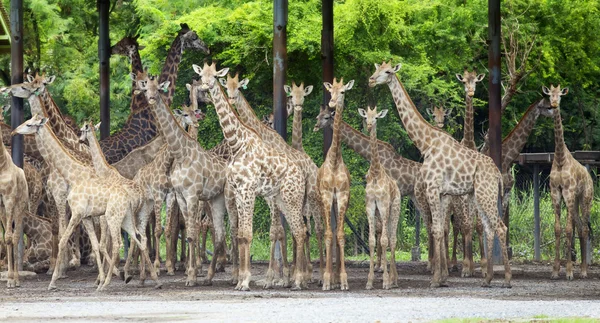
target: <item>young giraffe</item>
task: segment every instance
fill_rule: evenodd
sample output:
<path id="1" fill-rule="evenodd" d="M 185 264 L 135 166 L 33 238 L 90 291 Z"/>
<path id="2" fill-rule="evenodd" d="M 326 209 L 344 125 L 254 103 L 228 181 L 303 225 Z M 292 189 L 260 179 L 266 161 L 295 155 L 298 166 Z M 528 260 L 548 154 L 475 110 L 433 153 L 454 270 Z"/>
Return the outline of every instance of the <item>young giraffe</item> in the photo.
<path id="1" fill-rule="evenodd" d="M 79 222 L 83 221 L 91 241 L 99 271 L 99 283 L 98 290 L 104 290 L 110 282 L 112 274 L 105 275 L 101 261 L 98 242 L 91 217 L 96 217 L 104 215 L 112 240 L 112 255 L 108 273 L 112 273 L 118 256 L 120 240 L 120 229 L 122 228 L 128 232 L 141 249 L 145 249 L 145 240 L 142 244 L 139 239 L 140 235 L 135 228 L 133 214 L 139 206 L 139 201 L 134 201 L 124 187 L 101 178 L 96 175 L 93 169 L 72 157 L 62 145 L 47 124 L 48 119 L 36 114 L 12 132 L 18 134 L 34 134 L 42 155 L 52 167 L 54 172 L 60 172 L 62 177 L 68 182 L 71 187 L 68 198 L 72 213 L 69 223 L 59 242 L 57 259 L 62 259 L 67 247 L 67 243 Z M 60 267 L 57 263 L 48 290 L 56 290 L 56 281 L 59 277 Z M 156 287 L 160 287 L 158 281 Z"/>
<path id="2" fill-rule="evenodd" d="M 143 243 L 147 242 L 146 231 L 152 207 L 151 200 L 147 197 L 146 192 L 142 187 L 132 180 L 124 178 L 115 168 L 108 164 L 100 148 L 100 145 L 94 132 L 99 129 L 99 124 L 95 126 L 91 123 L 85 123 L 81 129 L 80 142 L 88 142 L 95 172 L 98 176 L 111 183 L 121 185 L 126 191 L 129 198 L 134 204 L 134 225 L 142 237 L 138 239 Z M 145 267 L 148 250 L 141 250 L 147 254 L 142 256 L 140 275 L 140 284 L 144 286 L 146 277 Z M 128 253 L 127 261 L 124 272 L 126 282 L 130 281 L 129 271 L 128 271 L 134 251 Z M 157 280 L 156 269 L 148 262 L 151 277 L 160 285 Z M 104 233 L 102 234 L 103 245 L 107 239 Z M 118 239 L 112 235 L 111 239 Z M 107 260 L 111 261 L 107 254 Z M 112 261 L 119 261 L 117 259 Z"/>
<path id="3" fill-rule="evenodd" d="M 313 86 L 309 85 L 305 87 L 303 82 L 298 86 L 292 81 L 292 86 L 284 85 L 284 89 L 289 97 L 287 103 L 287 110 L 290 111 L 290 104 L 292 108 L 294 117 L 293 119 L 292 138 L 292 147 L 300 151 L 305 152 L 302 143 L 302 110 L 304 102 L 305 97 L 309 95 L 313 91 Z"/>
<path id="4" fill-rule="evenodd" d="M 445 110 L 443 106 L 438 107 L 434 105 L 434 109 L 432 110 L 429 108 L 426 109 L 427 113 L 432 117 L 434 122 L 436 126 L 437 127 L 441 129 L 444 128 L 445 120 L 451 113 L 452 109 Z"/>
<path id="5" fill-rule="evenodd" d="M 307 228 L 307 237 L 305 241 L 305 251 L 307 259 L 309 272 L 312 277 L 312 265 L 310 261 L 310 247 L 308 238 L 311 230 L 310 221 L 311 217 L 314 219 L 320 257 L 322 261 L 322 210 L 316 190 L 316 180 L 317 166 L 307 154 L 288 145 L 279 134 L 272 129 L 264 125 L 256 115 L 239 89 L 244 88 L 248 82 L 247 78 L 240 81 L 237 73 L 233 78 L 228 75 L 226 80 L 220 79 L 221 84 L 225 87 L 229 98 L 229 103 L 236 106 L 240 120 L 247 126 L 257 132 L 265 143 L 273 145 L 278 150 L 287 155 L 302 171 L 304 178 L 305 202 L 303 208 L 303 213 Z M 271 288 L 273 283 L 275 263 L 275 244 L 278 239 L 283 247 L 286 243 L 285 232 L 280 221 L 280 216 L 274 201 L 267 199 L 271 213 L 271 257 L 264 288 Z M 287 278 L 284 277 L 284 285 L 288 286 Z M 322 279 L 323 260 L 320 265 Z M 284 259 L 284 268 L 287 267 L 287 259 Z M 296 248 L 293 248 L 295 257 Z"/>
<path id="6" fill-rule="evenodd" d="M 335 113 L 333 125 L 333 136 L 330 148 L 322 165 L 318 170 L 317 181 L 317 189 L 321 198 L 325 223 L 326 268 L 323 277 L 323 290 L 330 290 L 337 282 L 338 277 L 341 290 L 349 290 L 345 266 L 344 253 L 345 239 L 343 222 L 349 201 L 350 181 L 350 174 L 343 160 L 341 149 L 340 127 L 344 105 L 345 92 L 352 88 L 354 80 L 349 81 L 345 86 L 342 77 L 338 83 L 334 77 L 333 84 L 324 81 L 325 88 L 331 93 L 330 108 L 335 108 Z M 335 246 L 337 246 L 336 269 L 335 276 L 332 267 L 332 249 L 334 245 L 331 223 L 331 210 L 335 202 L 337 209 L 337 240 Z M 317 124 L 313 130 L 319 131 Z"/>
<path id="7" fill-rule="evenodd" d="M 367 216 L 369 228 L 370 268 L 366 289 L 372 289 L 374 276 L 374 254 L 376 246 L 376 237 L 375 233 L 376 217 L 377 210 L 382 224 L 381 236 L 383 279 L 383 289 L 389 289 L 393 287 L 397 287 L 397 274 L 395 256 L 397 227 L 400 215 L 400 209 L 401 197 L 399 189 L 395 182 L 384 170 L 379 158 L 376 128 L 377 119 L 384 118 L 388 111 L 387 109 L 378 112 L 376 107 L 372 109 L 369 106 L 366 111 L 363 109 L 359 109 L 359 114 L 365 119 L 368 132 L 370 133 L 371 144 L 371 164 L 366 176 L 366 186 L 365 191 Z M 390 274 L 388 274 L 387 265 L 387 251 L 388 245 L 391 251 Z"/>
<path id="8" fill-rule="evenodd" d="M 265 143 L 257 133 L 243 124 L 230 105 L 217 81 L 217 77 L 224 77 L 228 71 L 228 67 L 217 72 L 215 63 L 209 65 L 205 63 L 203 67 L 193 65 L 194 70 L 201 76 L 201 89 L 209 92 L 218 115 L 225 139 L 228 143 L 234 157 L 229 162 L 227 170 L 227 190 L 228 208 L 234 208 L 238 210 L 237 214 L 230 212 L 232 237 L 238 237 L 231 240 L 238 241 L 239 246 L 233 245 L 233 254 L 235 262 L 235 251 L 239 250 L 240 263 L 239 274 L 239 280 L 235 290 L 248 290 L 251 276 L 250 267 L 250 245 L 253 237 L 252 226 L 252 219 L 256 195 L 260 195 L 275 202 L 278 209 L 282 211 L 290 226 L 296 245 L 295 283 L 292 289 L 300 289 L 306 285 L 306 279 L 308 275 L 304 252 L 304 241 L 306 237 L 306 229 L 302 214 L 303 201 L 305 197 L 304 186 L 304 176 L 301 169 L 285 154 L 271 145 Z"/>
<path id="9" fill-rule="evenodd" d="M 20 287 L 20 281 L 18 267 L 18 245 L 23 233 L 23 217 L 25 213 L 31 206 L 28 202 L 28 189 L 27 182 L 24 171 L 13 163 L 11 155 L 8 152 L 4 144 L 0 144 L 0 223 L 4 230 L 4 234 L 3 238 L 6 250 L 8 271 L 7 276 L 7 288 Z"/>
<path id="10" fill-rule="evenodd" d="M 586 168 L 573 158 L 564 141 L 563 129 L 560 108 L 561 96 L 568 94 L 568 88 L 561 88 L 559 83 L 555 88 L 552 84 L 549 89 L 544 85 L 543 93 L 549 96 L 551 106 L 548 110 L 548 114 L 552 115 L 554 122 L 555 150 L 550 177 L 551 196 L 555 215 L 555 259 L 551 279 L 559 279 L 560 263 L 560 250 L 561 226 L 560 222 L 561 212 L 561 200 L 564 199 L 567 208 L 566 231 L 566 277 L 568 281 L 574 279 L 572 258 L 571 260 L 573 228 L 574 224 L 580 237 L 581 259 L 581 268 L 580 277 L 583 279 L 587 278 L 587 243 L 590 225 L 590 212 L 594 195 L 592 178 Z"/>
<path id="11" fill-rule="evenodd" d="M 114 163 L 123 158 L 136 147 L 143 146 L 158 134 L 158 125 L 143 95 L 132 93 L 131 113 L 123 128 L 118 132 L 102 140 L 101 144 L 102 150 L 110 164 Z M 170 82 L 164 99 L 167 107 L 171 105 L 174 95 L 179 66 L 185 49 L 199 50 L 206 54 L 211 53 L 204 42 L 185 24 L 181 24 L 181 29 L 171 45 L 159 77 L 160 83 L 167 81 Z M 111 48 L 112 53 L 129 57 L 132 63 L 132 74 L 143 72 L 136 39 L 124 39 Z"/>
<path id="12" fill-rule="evenodd" d="M 160 133 L 165 138 L 169 151 L 173 158 L 170 179 L 177 198 L 177 202 L 186 222 L 186 232 L 189 245 L 189 258 L 187 272 L 186 286 L 194 286 L 197 281 L 197 269 L 196 258 L 198 233 L 197 229 L 199 211 L 203 209 L 201 201 L 206 201 L 210 206 L 216 233 L 215 254 L 219 254 L 225 246 L 225 235 L 224 214 L 226 210 L 224 191 L 226 179 L 226 164 L 225 160 L 206 151 L 182 129 L 167 106 L 160 92 L 168 91 L 169 80 L 159 84 L 156 78 L 150 78 L 145 72 L 130 76 L 136 81 L 137 90 L 144 92 L 151 108 L 156 115 Z M 216 259 L 214 257 L 204 284 L 212 284 L 216 265 Z"/>
<path id="13" fill-rule="evenodd" d="M 432 217 L 432 229 L 434 240 L 434 254 L 432 287 L 446 286 L 448 277 L 447 256 L 443 240 L 445 218 L 445 212 L 451 195 L 460 195 L 469 194 L 469 203 L 475 203 L 482 218 L 487 235 L 487 252 L 491 254 L 495 232 L 499 237 L 504 261 L 505 275 L 504 287 L 510 287 L 511 275 L 506 246 L 506 228 L 498 214 L 497 198 L 502 186 L 501 173 L 490 158 L 461 145 L 448 134 L 432 126 L 424 120 L 412 102 L 396 74 L 400 69 L 400 64 L 392 66 L 384 61 L 381 65 L 375 64 L 376 71 L 369 79 L 369 85 L 373 87 L 380 84 L 388 84 L 401 119 L 411 139 L 423 155 L 425 160 L 421 169 L 421 174 L 427 188 L 427 195 Z M 483 286 L 489 286 L 493 275 L 492 262 L 488 262 L 488 274 L 483 282 Z"/>

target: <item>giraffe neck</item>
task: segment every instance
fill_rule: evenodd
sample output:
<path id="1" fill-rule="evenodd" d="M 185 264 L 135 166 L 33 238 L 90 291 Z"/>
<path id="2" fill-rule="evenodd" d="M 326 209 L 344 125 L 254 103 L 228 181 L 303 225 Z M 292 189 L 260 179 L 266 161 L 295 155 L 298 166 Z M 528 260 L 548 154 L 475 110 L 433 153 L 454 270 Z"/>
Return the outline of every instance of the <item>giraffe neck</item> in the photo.
<path id="1" fill-rule="evenodd" d="M 554 125 L 555 145 L 554 162 L 563 165 L 566 159 L 566 154 L 569 152 L 564 141 L 564 137 L 562 121 L 559 108 L 554 111 Z"/>
<path id="2" fill-rule="evenodd" d="M 540 114 L 538 106 L 543 100 L 542 99 L 529 107 L 521 119 L 512 131 L 506 136 L 502 142 L 502 154 L 503 162 L 502 160 L 503 169 L 508 168 L 519 155 L 521 151 L 527 142 L 529 136 Z"/>
<path id="3" fill-rule="evenodd" d="M 371 162 L 369 172 L 373 175 L 379 174 L 382 169 L 380 162 L 380 158 L 378 150 L 378 143 L 377 136 L 376 125 L 374 124 L 371 129 L 370 134 L 370 144 L 369 142 L 370 150 Z"/>
<path id="4" fill-rule="evenodd" d="M 85 145 L 81 144 L 77 135 L 65 122 L 60 111 L 60 110 L 47 90 L 45 88 L 39 96 L 38 96 L 41 104 L 42 110 L 45 115 L 49 120 L 48 121 L 53 131 L 57 137 L 61 138 L 78 150 L 86 153 L 88 150 Z"/>
<path id="5" fill-rule="evenodd" d="M 190 137 L 194 140 L 197 141 L 198 137 L 198 126 L 194 126 L 196 125 L 192 126 L 188 126 L 187 132 Z"/>
<path id="6" fill-rule="evenodd" d="M 0 170 L 2 170 L 6 169 L 12 160 L 12 159 L 5 146 L 3 142 L 3 140 L 2 132 L 0 132 L 0 140 L 2 140 L 0 144 Z"/>
<path id="7" fill-rule="evenodd" d="M 327 154 L 326 159 L 327 160 L 336 164 L 340 161 L 342 157 L 341 150 L 340 129 L 342 121 L 342 115 L 344 107 L 343 104 L 338 104 L 336 107 L 336 112 L 334 117 L 332 142 Z"/>
<path id="8" fill-rule="evenodd" d="M 37 132 L 35 136 L 40 152 L 44 160 L 52 164 L 54 169 L 59 172 L 62 177 L 70 184 L 76 183 L 85 180 L 89 180 L 90 173 L 94 171 L 83 164 L 70 155 L 63 145 L 60 142 L 48 125 L 43 125 Z"/>
<path id="9" fill-rule="evenodd" d="M 114 167 L 108 164 L 102 151 L 99 143 L 93 131 L 89 131 L 86 135 L 89 144 L 92 161 L 95 170 L 97 175 L 104 177 L 113 175 L 116 170 Z"/>
<path id="10" fill-rule="evenodd" d="M 302 108 L 301 105 L 299 109 L 294 108 L 293 124 L 292 139 L 292 147 L 300 151 L 304 151 L 302 143 L 302 137 L 303 133 L 302 124 Z"/>
<path id="11" fill-rule="evenodd" d="M 350 148 L 356 152 L 364 158 L 371 161 L 370 138 L 366 136 L 362 133 L 358 131 L 353 128 L 348 124 L 346 122 L 342 121 L 339 128 L 340 136 L 341 140 Z M 331 127 L 333 130 L 333 123 Z"/>
<path id="12" fill-rule="evenodd" d="M 159 84 L 166 81 L 170 81 L 167 94 L 164 98 L 164 104 L 168 107 L 172 105 L 173 97 L 175 92 L 176 82 L 178 74 L 179 65 L 181 61 L 184 48 L 182 38 L 184 34 L 180 33 L 175 39 L 172 44 L 170 48 L 165 62 L 158 80 Z"/>
<path id="13" fill-rule="evenodd" d="M 241 92 L 242 91 L 238 91 L 238 94 L 235 101 L 235 105 L 239 115 L 239 119 L 248 127 L 257 131 L 264 125 L 261 121 L 256 115 L 254 111 L 249 104 Z"/>
<path id="14" fill-rule="evenodd" d="M 131 112 L 136 111 L 142 107 L 147 107 L 148 104 L 145 95 L 142 93 L 135 95 L 134 92 L 136 86 L 135 81 L 132 81 L 132 88 L 131 93 L 132 101 L 130 107 Z M 136 74 L 139 72 L 143 72 L 143 67 L 140 55 L 137 46 L 130 54 L 129 57 L 131 61 L 131 69 L 132 73 Z"/>
<path id="15" fill-rule="evenodd" d="M 467 94 L 465 99 L 466 103 L 466 110 L 464 120 L 464 132 L 463 137 L 462 144 L 468 148 L 476 150 L 474 135 L 474 113 L 473 106 L 472 97 Z"/>
<path id="16" fill-rule="evenodd" d="M 160 132 L 168 146 L 171 153 L 174 158 L 178 158 L 184 156 L 186 150 L 193 141 L 187 133 L 176 120 L 171 111 L 165 103 L 163 96 L 159 94 L 155 104 L 150 106 L 153 111 L 159 125 Z"/>
<path id="17" fill-rule="evenodd" d="M 230 148 L 230 153 L 233 157 L 242 148 L 249 135 L 250 130 L 245 127 L 226 99 L 223 90 L 219 84 L 215 84 L 210 90 L 210 94 L 216 110 L 223 133 L 224 137 Z"/>
<path id="18" fill-rule="evenodd" d="M 426 121 L 418 111 L 400 81 L 397 75 L 394 75 L 392 79 L 387 83 L 390 89 L 400 117 L 409 136 L 414 143 L 416 147 L 420 150 L 422 154 L 429 149 L 433 147 L 430 142 L 436 132 L 440 132 L 443 130 L 436 129 Z"/>

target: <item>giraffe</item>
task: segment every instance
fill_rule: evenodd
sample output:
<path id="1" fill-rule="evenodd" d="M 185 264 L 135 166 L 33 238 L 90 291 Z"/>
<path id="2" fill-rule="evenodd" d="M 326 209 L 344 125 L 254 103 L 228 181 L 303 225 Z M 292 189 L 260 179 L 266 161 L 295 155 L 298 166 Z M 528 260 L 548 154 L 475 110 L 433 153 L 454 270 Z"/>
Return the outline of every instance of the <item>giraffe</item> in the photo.
<path id="1" fill-rule="evenodd" d="M 127 179 L 120 174 L 117 169 L 108 164 L 101 150 L 100 145 L 94 132 L 99 129 L 100 124 L 94 125 L 88 122 L 84 124 L 81 130 L 80 142 L 88 142 L 95 172 L 100 178 L 111 183 L 117 184 L 123 187 L 134 204 L 133 224 L 141 235 L 139 239 L 144 243 L 147 239 L 145 235 L 152 207 L 150 199 L 148 199 L 145 190 L 133 180 Z M 140 273 L 140 284 L 144 286 L 146 277 L 145 267 L 148 250 L 141 250 L 146 253 L 142 257 Z M 134 252 L 129 252 L 124 276 L 127 282 L 130 278 L 128 269 Z M 150 270 L 151 276 L 158 284 L 156 270 L 154 267 L 150 266 Z M 104 242 L 106 240 L 105 234 L 101 234 Z M 114 235 L 111 239 L 117 239 Z M 109 262 L 111 259 L 107 257 Z M 152 263 L 148 262 L 149 266 Z"/>
<path id="2" fill-rule="evenodd" d="M 447 117 L 451 114 L 452 110 L 453 109 L 444 110 L 446 109 L 442 106 L 436 107 L 438 106 L 434 106 L 433 111 L 429 108 L 426 109 L 427 113 L 432 117 L 436 127 L 440 128 L 440 129 L 444 127 L 446 117 Z"/>
<path id="3" fill-rule="evenodd" d="M 48 119 L 37 114 L 12 131 L 16 134 L 34 134 L 42 155 L 51 165 L 54 172 L 60 172 L 62 177 L 68 182 L 71 187 L 68 198 L 72 216 L 64 233 L 60 238 L 57 259 L 62 259 L 73 230 L 83 220 L 86 229 L 90 237 L 99 271 L 99 283 L 98 290 L 104 290 L 110 282 L 112 274 L 105 275 L 101 261 L 97 237 L 93 226 L 92 217 L 97 217 L 103 215 L 109 229 L 112 242 L 112 255 L 105 254 L 107 259 L 112 259 L 109 264 L 108 273 L 112 273 L 118 257 L 121 227 L 128 232 L 141 249 L 145 249 L 145 237 L 136 230 L 133 215 L 140 207 L 141 201 L 132 198 L 129 191 L 122 185 L 111 182 L 98 176 L 91 167 L 78 161 L 62 145 L 48 125 Z M 56 280 L 60 277 L 60 265 L 56 264 L 48 289 L 53 290 L 57 289 Z M 157 282 L 156 287 L 161 286 L 157 279 L 153 277 Z M 146 262 L 150 262 L 148 257 Z"/>
<path id="4" fill-rule="evenodd" d="M 349 289 L 345 267 L 344 254 L 345 237 L 343 224 L 346 211 L 348 207 L 350 186 L 350 174 L 342 158 L 340 134 L 340 127 L 344 105 L 345 92 L 353 88 L 354 79 L 344 85 L 342 77 L 338 83 L 334 77 L 333 84 L 324 81 L 325 88 L 331 93 L 330 108 L 335 108 L 335 112 L 333 124 L 333 138 L 324 162 L 318 171 L 317 180 L 317 190 L 321 198 L 325 223 L 326 268 L 323 277 L 323 290 L 330 290 L 339 277 L 340 289 L 344 291 Z M 331 226 L 331 210 L 335 202 L 337 209 L 337 240 L 335 245 L 337 246 L 336 268 L 335 277 L 332 266 L 332 250 L 334 242 Z M 319 131 L 316 125 L 313 131 Z"/>
<path id="5" fill-rule="evenodd" d="M 284 88 L 289 98 L 288 101 L 287 108 L 288 112 L 290 110 L 289 106 L 292 106 L 294 118 L 293 117 L 292 140 L 292 147 L 300 151 L 305 152 L 302 143 L 302 110 L 305 96 L 307 96 L 313 91 L 313 86 L 309 85 L 305 87 L 303 82 L 298 86 L 292 81 L 292 86 L 284 85 Z"/>
<path id="6" fill-rule="evenodd" d="M 239 77 L 237 73 L 233 78 L 227 75 L 227 79 L 219 79 L 220 83 L 226 88 L 230 104 L 235 105 L 241 121 L 250 128 L 256 131 L 265 143 L 274 145 L 277 149 L 287 155 L 302 171 L 304 178 L 306 199 L 303 212 L 307 228 L 307 237 L 305 243 L 308 271 L 312 275 L 312 265 L 310 259 L 310 248 L 308 236 L 311 230 L 310 221 L 311 217 L 314 219 L 320 257 L 322 261 L 322 210 L 316 190 L 316 175 L 318 168 L 309 156 L 304 152 L 289 146 L 278 133 L 260 121 L 244 97 L 240 89 L 246 87 L 247 79 L 239 81 Z M 274 201 L 267 199 L 271 213 L 272 222 L 270 235 L 271 241 L 271 257 L 264 288 L 271 288 L 273 283 L 275 260 L 274 254 L 276 241 L 279 240 L 282 246 L 285 246 L 285 232 L 280 221 L 280 216 Z M 296 140 L 300 140 L 297 146 L 301 144 L 301 136 L 296 135 Z M 320 264 L 321 281 L 322 275 L 323 260 Z M 284 286 L 290 285 L 284 276 Z M 301 122 L 301 116 L 297 119 Z M 284 267 L 286 267 L 285 260 L 284 258 Z"/>
<path id="7" fill-rule="evenodd" d="M 277 207 L 285 216 L 289 224 L 296 243 L 295 275 L 293 291 L 305 287 L 308 274 L 304 251 L 306 230 L 302 214 L 302 209 L 305 196 L 303 171 L 288 156 L 272 145 L 264 142 L 256 131 L 246 126 L 236 114 L 226 98 L 216 78 L 227 76 L 228 68 L 217 71 L 215 62 L 209 65 L 205 62 L 203 67 L 193 65 L 194 71 L 201 76 L 201 89 L 209 92 L 217 113 L 225 139 L 231 148 L 232 157 L 227 166 L 227 205 L 230 216 L 233 248 L 234 271 L 235 269 L 236 253 L 239 249 L 239 277 L 236 290 L 248 291 L 251 276 L 250 265 L 250 247 L 253 235 L 252 224 L 254 205 L 256 195 L 264 196 L 268 200 L 274 201 Z M 282 248 L 284 260 L 286 257 L 285 248 Z M 237 214 L 232 211 L 237 208 Z"/>
<path id="8" fill-rule="evenodd" d="M 369 227 L 370 267 L 366 289 L 372 289 L 374 276 L 374 254 L 376 246 L 376 237 L 375 233 L 376 219 L 376 209 L 381 219 L 382 227 L 380 238 L 382 249 L 383 288 L 388 289 L 392 287 L 397 287 L 397 274 L 395 258 L 396 240 L 396 232 L 401 210 L 400 209 L 401 197 L 399 189 L 394 179 L 385 172 L 382 165 L 379 160 L 379 156 L 376 127 L 377 119 L 384 118 L 388 111 L 387 109 L 378 112 L 375 106 L 372 110 L 369 106 L 366 111 L 363 109 L 359 109 L 359 114 L 365 119 L 368 130 L 370 134 L 371 144 L 371 163 L 366 176 L 366 187 L 365 191 L 367 216 Z M 391 252 L 390 272 L 388 275 L 387 264 L 387 250 L 388 244 Z"/>
<path id="9" fill-rule="evenodd" d="M 196 217 L 199 213 L 200 201 L 206 201 L 211 209 L 216 237 L 215 254 L 219 254 L 225 246 L 225 235 L 224 214 L 226 209 L 224 192 L 226 177 L 226 162 L 221 158 L 204 150 L 197 141 L 192 139 L 175 120 L 160 91 L 168 93 L 170 81 L 158 83 L 157 78 L 151 77 L 144 73 L 130 76 L 136 81 L 136 90 L 144 93 L 159 125 L 159 130 L 167 143 L 168 149 L 173 159 L 171 170 L 170 180 L 173 186 L 179 207 L 186 223 L 186 233 L 189 244 L 189 258 L 187 270 L 186 286 L 194 286 L 197 282 L 197 267 L 195 255 L 197 251 L 197 221 Z M 216 266 L 216 258 L 213 258 L 206 278 L 203 283 L 207 285 L 212 284 Z"/>
<path id="10" fill-rule="evenodd" d="M 443 243 L 445 213 L 450 196 L 469 194 L 469 204 L 474 203 L 482 217 L 487 236 L 487 250 L 490 255 L 493 244 L 494 232 L 498 235 L 501 245 L 505 271 L 505 280 L 502 287 L 510 287 L 511 274 L 506 245 L 506 228 L 498 213 L 497 198 L 502 189 L 501 175 L 491 158 L 461 145 L 448 134 L 426 122 L 413 104 L 396 74 L 400 70 L 401 64 L 394 65 L 384 62 L 380 65 L 375 63 L 375 72 L 369 79 L 370 88 L 381 84 L 388 84 L 401 119 L 411 139 L 424 156 L 424 162 L 420 172 L 425 183 L 432 219 L 432 230 L 434 241 L 433 276 L 430 287 L 447 286 L 448 269 L 447 264 L 447 252 Z M 493 275 L 492 262 L 487 262 L 488 272 L 482 286 L 489 286 Z"/>
<path id="11" fill-rule="evenodd" d="M 589 173 L 586 168 L 573 158 L 564 141 L 563 129 L 560 108 L 561 97 L 568 93 L 568 88 L 561 88 L 559 83 L 555 88 L 552 84 L 549 88 L 543 86 L 543 93 L 549 96 L 550 106 L 546 113 L 552 116 L 554 123 L 555 149 L 550 178 L 551 197 L 555 215 L 555 259 L 551 279 L 558 279 L 560 267 L 560 250 L 561 226 L 560 222 L 561 212 L 561 199 L 565 202 L 567 210 L 566 228 L 566 277 L 568 281 L 574 279 L 572 258 L 571 260 L 572 249 L 573 225 L 577 230 L 580 238 L 581 258 L 581 267 L 580 278 L 587 279 L 587 243 L 590 227 L 590 212 L 594 195 L 593 188 L 593 182 Z"/>
<path id="12" fill-rule="evenodd" d="M 28 200 L 28 189 L 27 182 L 24 171 L 13 163 L 12 158 L 3 143 L 0 146 L 0 218 L 1 224 L 4 229 L 3 238 L 6 250 L 8 271 L 7 274 L 7 287 L 10 288 L 20 287 L 20 281 L 18 267 L 18 245 L 23 233 L 23 218 L 26 211 L 32 207 Z"/>
<path id="13" fill-rule="evenodd" d="M 118 132 L 102 140 L 101 144 L 102 150 L 110 164 L 114 163 L 123 158 L 136 147 L 143 146 L 158 134 L 158 125 L 143 95 L 132 93 L 131 113 L 123 128 Z M 170 81 L 165 98 L 166 106 L 170 106 L 174 95 L 179 66 L 185 49 L 198 50 L 206 54 L 211 53 L 204 42 L 185 24 L 181 24 L 181 29 L 172 44 L 169 50 L 159 78 L 160 82 Z M 132 73 L 142 72 L 141 61 L 138 50 L 137 40 L 125 38 L 112 48 L 113 54 L 128 56 L 132 63 Z"/>
<path id="14" fill-rule="evenodd" d="M 138 147 L 133 150 L 122 159 L 112 164 L 111 165 L 117 169 L 122 176 L 129 179 L 133 179 L 140 169 L 152 161 L 157 155 L 160 150 L 165 144 L 164 138 L 158 134 L 149 142 L 146 145 Z"/>

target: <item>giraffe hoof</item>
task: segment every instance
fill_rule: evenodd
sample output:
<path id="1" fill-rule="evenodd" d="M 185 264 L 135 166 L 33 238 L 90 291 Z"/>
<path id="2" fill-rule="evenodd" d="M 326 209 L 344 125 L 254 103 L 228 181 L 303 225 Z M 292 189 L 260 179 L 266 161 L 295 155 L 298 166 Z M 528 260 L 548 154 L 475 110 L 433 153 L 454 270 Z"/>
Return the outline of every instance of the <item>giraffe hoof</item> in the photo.
<path id="1" fill-rule="evenodd" d="M 14 280 L 10 279 L 8 280 L 7 281 L 7 288 L 10 288 L 8 289 L 18 287 L 15 282 Z"/>
<path id="2" fill-rule="evenodd" d="M 451 272 L 458 272 L 458 266 L 455 264 L 451 266 L 449 270 Z"/>
<path id="3" fill-rule="evenodd" d="M 511 289 L 512 287 L 513 286 L 509 283 L 505 283 L 507 282 L 503 283 L 501 287 L 504 288 Z"/>
<path id="4" fill-rule="evenodd" d="M 438 282 L 431 282 L 430 284 L 430 288 L 437 288 L 441 287 L 441 284 Z"/>
<path id="5" fill-rule="evenodd" d="M 292 287 L 289 289 L 292 291 L 298 291 L 302 290 L 301 286 L 297 285 Z"/>
<path id="6" fill-rule="evenodd" d="M 587 273 L 583 272 L 580 274 L 580 279 L 587 279 L 588 277 Z"/>
<path id="7" fill-rule="evenodd" d="M 57 291 L 58 289 L 56 285 L 52 283 L 48 286 L 48 290 L 51 291 Z"/>
<path id="8" fill-rule="evenodd" d="M 203 279 L 202 286 L 212 286 L 213 284 L 212 280 L 206 279 L 204 281 Z"/>
<path id="9" fill-rule="evenodd" d="M 157 282 L 155 286 L 154 285 L 154 289 L 162 289 L 162 283 Z"/>
<path id="10" fill-rule="evenodd" d="M 369 284 L 368 282 L 365 288 L 367 290 L 371 290 L 373 289 L 373 285 L 371 281 Z"/>
<path id="11" fill-rule="evenodd" d="M 559 275 L 560 274 L 556 273 L 553 272 L 550 278 L 552 280 L 557 280 L 559 279 Z"/>
<path id="12" fill-rule="evenodd" d="M 169 276 L 174 276 L 175 275 L 174 271 L 167 271 L 166 275 Z"/>
<path id="13" fill-rule="evenodd" d="M 185 284 L 186 287 L 192 287 L 196 286 L 196 282 L 191 280 L 187 280 Z"/>
<path id="14" fill-rule="evenodd" d="M 125 283 L 127 284 L 132 280 L 133 276 L 128 275 L 125 279 Z"/>
<path id="15" fill-rule="evenodd" d="M 490 282 L 484 281 L 481 286 L 482 287 L 487 288 L 491 288 L 491 286 Z"/>
<path id="16" fill-rule="evenodd" d="M 573 273 L 568 274 L 566 275 L 566 279 L 569 281 L 573 281 L 574 280 L 574 276 Z"/>

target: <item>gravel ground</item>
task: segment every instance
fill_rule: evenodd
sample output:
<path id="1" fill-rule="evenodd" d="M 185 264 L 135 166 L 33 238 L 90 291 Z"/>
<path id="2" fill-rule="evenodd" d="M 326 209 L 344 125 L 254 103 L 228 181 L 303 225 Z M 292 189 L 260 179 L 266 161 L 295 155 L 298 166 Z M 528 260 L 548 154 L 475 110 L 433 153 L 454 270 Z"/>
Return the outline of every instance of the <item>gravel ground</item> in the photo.
<path id="1" fill-rule="evenodd" d="M 449 318 L 470 318 L 475 317 L 499 319 L 531 318 L 538 315 L 553 317 L 587 317 L 600 318 L 600 267 L 591 267 L 589 279 L 569 282 L 563 279 L 556 281 L 549 280 L 551 268 L 549 264 L 524 264 L 514 265 L 513 289 L 501 289 L 502 276 L 497 274 L 491 288 L 480 288 L 481 277 L 460 278 L 458 273 L 451 273 L 449 288 L 433 289 L 428 288 L 430 277 L 425 271 L 425 263 L 399 263 L 400 288 L 387 291 L 381 290 L 381 274 L 376 275 L 375 290 L 364 290 L 368 269 L 362 264 L 350 264 L 349 269 L 350 292 L 331 291 L 323 292 L 316 284 L 310 285 L 308 290 L 295 292 L 282 288 L 263 290 L 255 284 L 251 292 L 236 292 L 228 283 L 229 273 L 218 273 L 213 286 L 184 288 L 185 277 L 181 271 L 172 277 L 161 275 L 162 290 L 154 290 L 150 280 L 143 289 L 134 281 L 127 285 L 117 279 L 113 281 L 106 292 L 97 293 L 93 284 L 96 274 L 88 267 L 69 273 L 69 278 L 58 281 L 59 291 L 47 292 L 49 276 L 42 274 L 23 280 L 21 288 L 12 290 L 0 287 L 0 321 L 80 321 L 93 322 L 123 320 L 148 321 L 181 321 L 226 322 L 236 321 L 267 322 L 383 322 L 426 321 Z M 260 281 L 266 271 L 266 264 L 253 264 L 253 278 Z"/>

